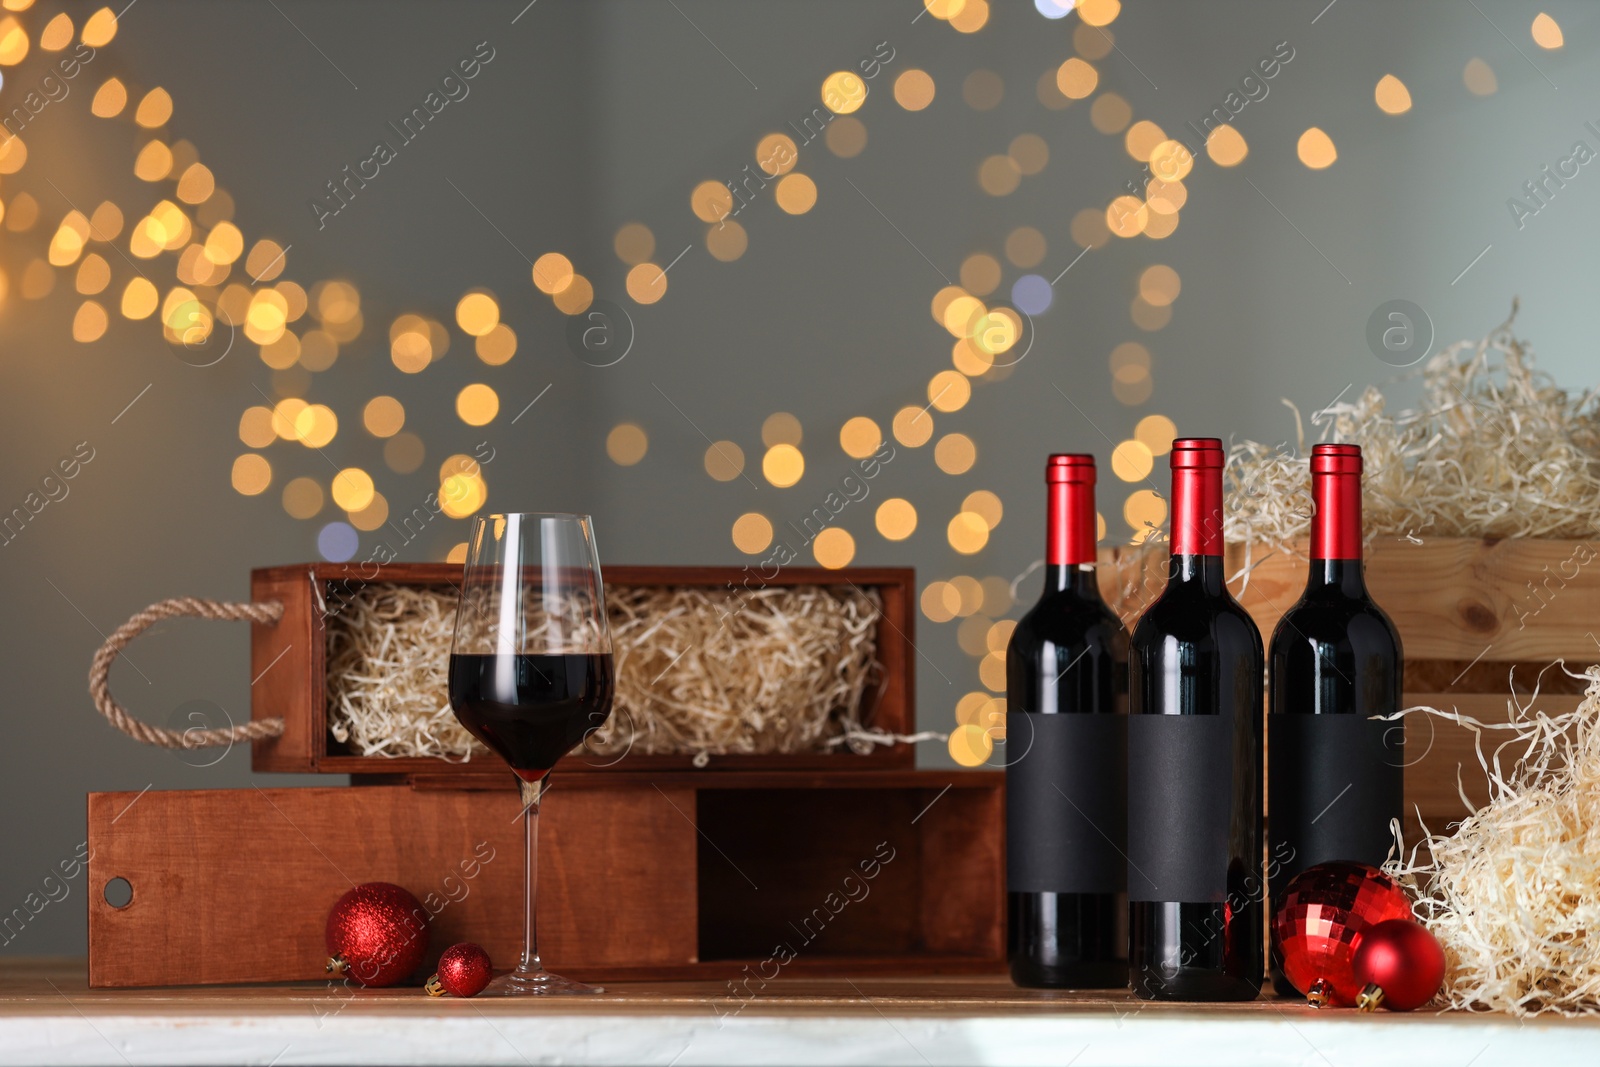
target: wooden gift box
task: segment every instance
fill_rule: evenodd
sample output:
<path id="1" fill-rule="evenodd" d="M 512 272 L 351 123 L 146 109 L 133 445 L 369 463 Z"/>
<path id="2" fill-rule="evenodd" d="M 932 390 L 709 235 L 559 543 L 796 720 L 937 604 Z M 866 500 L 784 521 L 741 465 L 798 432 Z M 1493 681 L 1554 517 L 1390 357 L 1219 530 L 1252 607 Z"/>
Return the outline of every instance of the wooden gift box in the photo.
<path id="1" fill-rule="evenodd" d="M 1511 698 L 1525 704 L 1538 683 L 1537 709 L 1553 714 L 1570 711 L 1578 705 L 1586 684 L 1551 665 L 1561 658 L 1575 672 L 1600 661 L 1600 549 L 1586 541 L 1526 539 L 1488 540 L 1432 537 L 1420 544 L 1384 537 L 1369 546 L 1366 555 L 1367 587 L 1400 632 L 1405 659 L 1405 705 L 1427 705 L 1487 722 L 1506 722 Z M 1475 806 L 1488 801 L 1488 791 L 1469 729 L 1435 716 L 1413 715 L 1404 719 L 1406 836 L 1408 844 L 1419 840 L 1418 812 L 1431 831 L 1439 832 L 1471 811 L 1462 801 L 1457 779 Z M 1282 614 L 1296 602 L 1307 579 L 1306 545 L 1283 551 L 1256 546 L 1247 588 L 1241 580 L 1228 583 L 1268 641 Z M 1102 549 L 1099 581 L 1105 596 L 1129 625 L 1165 584 L 1168 556 L 1164 546 Z M 1228 545 L 1227 574 L 1236 574 L 1244 563 L 1244 545 Z M 1499 730 L 1484 743 L 1487 754 L 1507 737 Z"/>
<path id="2" fill-rule="evenodd" d="M 494 756 L 477 756 L 467 764 L 437 758 L 365 756 L 348 751 L 329 733 L 325 682 L 326 658 L 325 612 L 371 584 L 392 583 L 443 589 L 458 588 L 462 573 L 460 565 L 425 563 L 312 564 L 263 568 L 252 571 L 252 600 L 282 602 L 285 613 L 275 625 L 252 624 L 252 719 L 283 718 L 283 735 L 253 743 L 252 764 L 255 771 L 363 774 L 457 773 L 469 776 L 501 768 Z M 875 642 L 881 677 L 867 692 L 861 717 L 865 726 L 900 735 L 914 732 L 914 570 L 907 568 L 785 568 L 767 582 L 742 567 L 611 566 L 603 569 L 607 588 L 657 586 L 733 591 L 749 580 L 752 589 L 791 586 L 851 586 L 876 592 L 882 601 Z M 710 756 L 708 769 L 864 770 L 912 767 L 915 757 L 909 744 L 891 744 L 858 755 L 845 748 L 825 753 Z M 689 769 L 693 755 L 629 754 L 617 767 L 632 770 Z M 593 769 L 597 762 L 569 755 L 556 769 Z"/>
<path id="3" fill-rule="evenodd" d="M 997 772 L 927 771 L 642 772 L 625 770 L 557 775 L 540 826 L 539 942 L 544 961 L 556 972 L 591 981 L 685 977 L 741 982 L 751 974 L 830 974 L 999 972 L 1004 966 L 1003 776 Z M 467 939 L 482 944 L 500 968 L 513 966 L 521 945 L 522 847 L 517 796 L 505 774 L 468 780 L 482 789 L 395 785 L 89 794 L 89 985 L 99 987 L 322 980 L 326 914 L 341 894 L 362 881 L 390 881 L 410 889 L 434 915 L 422 980 L 447 946 Z M 113 879 L 127 880 L 132 898 L 120 909 L 106 902 L 105 887 Z M 340 983 L 329 983 L 329 1011 L 349 997 Z"/>

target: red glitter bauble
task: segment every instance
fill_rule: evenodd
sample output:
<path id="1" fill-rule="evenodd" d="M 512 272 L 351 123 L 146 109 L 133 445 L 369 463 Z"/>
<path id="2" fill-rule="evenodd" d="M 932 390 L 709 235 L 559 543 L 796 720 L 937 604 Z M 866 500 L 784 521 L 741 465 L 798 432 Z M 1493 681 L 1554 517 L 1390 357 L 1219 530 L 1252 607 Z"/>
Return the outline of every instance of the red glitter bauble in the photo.
<path id="1" fill-rule="evenodd" d="M 484 949 L 473 943 L 460 943 L 446 950 L 441 956 L 436 974 L 427 982 L 426 989 L 431 996 L 439 996 L 446 993 L 456 997 L 468 998 L 476 995 L 486 987 L 492 975 L 490 958 Z"/>
<path id="2" fill-rule="evenodd" d="M 1353 959 L 1364 931 L 1376 923 L 1398 918 L 1410 919 L 1413 912 L 1404 889 L 1393 879 L 1371 866 L 1353 862 L 1335 861 L 1312 866 L 1291 880 L 1275 909 L 1272 924 L 1272 946 L 1286 979 L 1316 1006 L 1329 1002 L 1342 1006 L 1354 1006 L 1363 984 L 1352 974 Z"/>
<path id="3" fill-rule="evenodd" d="M 347 976 L 365 987 L 381 987 L 397 984 L 416 970 L 426 951 L 428 939 L 428 913 L 410 892 L 391 883 L 374 882 L 361 885 L 343 895 L 328 915 L 325 936 L 330 957 L 326 966 L 327 971 Z"/>
<path id="4" fill-rule="evenodd" d="M 1364 931 L 1353 958 L 1352 970 L 1358 984 L 1362 986 L 1359 1005 L 1366 1011 L 1380 1005 L 1391 1010 L 1408 1011 L 1427 1003 L 1438 991 L 1444 979 L 1446 963 L 1442 948 L 1432 934 L 1420 924 L 1410 919 L 1392 919 L 1373 925 Z"/>

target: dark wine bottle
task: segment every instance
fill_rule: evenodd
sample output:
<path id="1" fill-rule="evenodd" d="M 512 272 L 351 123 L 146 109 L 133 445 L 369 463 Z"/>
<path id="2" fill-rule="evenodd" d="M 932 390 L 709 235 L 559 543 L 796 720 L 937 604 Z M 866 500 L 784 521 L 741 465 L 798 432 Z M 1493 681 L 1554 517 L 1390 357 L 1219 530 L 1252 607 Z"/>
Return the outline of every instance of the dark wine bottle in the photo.
<path id="1" fill-rule="evenodd" d="M 1128 891 L 1130 902 L 1130 980 L 1134 994 L 1146 1000 L 1253 1000 L 1264 978 L 1262 864 L 1263 646 L 1256 624 L 1226 589 L 1223 558 L 1221 441 L 1211 437 L 1175 440 L 1170 456 L 1172 473 L 1170 566 L 1167 586 L 1136 623 L 1131 641 L 1128 796 Z"/>
<path id="2" fill-rule="evenodd" d="M 1372 718 L 1397 712 L 1402 706 L 1403 648 L 1393 623 L 1368 594 L 1363 575 L 1361 505 L 1362 456 L 1358 445 L 1324 444 L 1314 446 L 1311 459 L 1313 505 L 1308 582 L 1299 601 L 1284 614 L 1270 641 L 1268 744 L 1269 892 L 1278 900 L 1289 879 L 1307 867 L 1334 859 L 1381 865 L 1393 841 L 1390 822 L 1401 817 L 1405 735 L 1399 722 Z M 1280 993 L 1294 994 L 1273 960 L 1274 984 Z"/>
<path id="3" fill-rule="evenodd" d="M 1019 986 L 1052 988 L 1107 988 L 1127 985 L 1125 814 L 1127 634 L 1103 599 L 1096 581 L 1095 465 L 1092 455 L 1051 455 L 1047 465 L 1048 506 L 1044 593 L 1016 625 L 1007 650 L 1007 803 L 1008 952 L 1012 979 Z"/>

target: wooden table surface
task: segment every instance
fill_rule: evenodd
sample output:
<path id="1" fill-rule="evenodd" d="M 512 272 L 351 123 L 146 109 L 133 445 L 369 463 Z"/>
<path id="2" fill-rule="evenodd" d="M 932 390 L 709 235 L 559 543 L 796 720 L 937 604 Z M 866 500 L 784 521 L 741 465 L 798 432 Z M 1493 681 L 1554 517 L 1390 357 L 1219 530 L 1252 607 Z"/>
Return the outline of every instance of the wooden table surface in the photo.
<path id="1" fill-rule="evenodd" d="M 1503 1062 L 1600 1063 L 1600 1020 L 1544 1019 L 1526 1022 L 1490 1014 L 1317 1012 L 1291 1001 L 1265 999 L 1245 1005 L 1151 1005 L 1130 997 L 1018 990 L 1003 978 L 818 978 L 781 975 L 742 1001 L 724 985 L 696 982 L 622 984 L 602 996 L 544 1001 L 431 999 L 415 988 L 353 991 L 324 982 L 275 986 L 89 990 L 82 960 L 13 960 L 0 965 L 0 1064 L 658 1064 L 685 1067 L 695 1064 L 1055 1064 L 1305 1064 L 1323 1067 L 1435 1064 L 1477 1067 Z"/>

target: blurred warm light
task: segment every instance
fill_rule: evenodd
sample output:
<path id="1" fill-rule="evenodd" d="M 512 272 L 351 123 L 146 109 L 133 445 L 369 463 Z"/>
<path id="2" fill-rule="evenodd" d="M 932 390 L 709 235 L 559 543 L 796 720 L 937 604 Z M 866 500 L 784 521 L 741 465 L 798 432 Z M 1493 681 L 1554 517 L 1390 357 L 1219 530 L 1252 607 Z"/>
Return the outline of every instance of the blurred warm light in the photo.
<path id="1" fill-rule="evenodd" d="M 1168 509 L 1166 501 L 1157 493 L 1148 489 L 1142 489 L 1130 494 L 1124 504 L 1123 513 L 1125 522 L 1136 531 L 1146 531 L 1153 527 L 1158 527 L 1167 519 Z"/>
<path id="2" fill-rule="evenodd" d="M 1219 166 L 1226 167 L 1234 166 L 1243 161 L 1248 155 L 1248 146 L 1242 135 L 1232 125 L 1222 125 L 1213 129 L 1207 137 L 1206 144 L 1206 151 L 1211 160 Z"/>
<path id="3" fill-rule="evenodd" d="M 159 302 L 159 295 L 154 285 L 143 277 L 135 277 L 129 281 L 123 293 L 120 306 L 122 315 L 131 320 L 141 320 L 153 314 Z"/>
<path id="4" fill-rule="evenodd" d="M 1003 506 L 998 496 L 990 490 L 977 490 L 967 495 L 962 504 L 962 512 L 976 515 L 991 529 L 999 525 L 1003 514 Z"/>
<path id="5" fill-rule="evenodd" d="M 261 346 L 260 355 L 263 362 L 275 370 L 287 369 L 299 362 L 301 355 L 301 345 L 299 337 L 288 331 L 284 331 L 278 338 Z"/>
<path id="6" fill-rule="evenodd" d="M 960 276 L 962 287 L 977 296 L 986 296 L 991 293 L 999 286 L 1001 279 L 1001 267 L 994 257 L 984 253 L 978 253 L 967 257 L 960 266 Z"/>
<path id="7" fill-rule="evenodd" d="M 121 233 L 124 223 L 123 213 L 117 205 L 109 201 L 104 201 L 94 211 L 90 218 L 90 227 L 91 235 L 96 241 L 108 242 L 116 238 Z"/>
<path id="8" fill-rule="evenodd" d="M 703 462 L 707 474 L 715 480 L 721 482 L 727 482 L 739 477 L 744 470 L 745 458 L 743 450 L 737 443 L 730 440 L 715 441 L 706 449 Z"/>
<path id="9" fill-rule="evenodd" d="M 1015 630 L 1016 620 L 1002 619 L 993 623 L 989 628 L 985 636 L 985 644 L 988 651 L 995 652 L 1003 652 L 1007 650 L 1010 639 Z"/>
<path id="10" fill-rule="evenodd" d="M 165 125 L 170 119 L 173 109 L 172 98 L 166 89 L 158 87 L 151 90 L 143 97 L 135 111 L 135 123 L 146 128 L 155 128 Z"/>
<path id="11" fill-rule="evenodd" d="M 821 531 L 812 542 L 812 549 L 816 562 L 824 568 L 837 569 L 847 566 L 855 556 L 855 543 L 853 537 L 844 529 L 837 527 L 830 527 Z"/>
<path id="12" fill-rule="evenodd" d="M 924 7 L 928 13 L 941 20 L 947 20 L 959 13 L 965 6 L 968 0 L 923 0 Z"/>
<path id="13" fill-rule="evenodd" d="M 503 365 L 511 359 L 517 350 L 517 336 L 509 326 L 502 321 L 487 333 L 475 339 L 475 353 L 481 361 L 489 365 Z"/>
<path id="14" fill-rule="evenodd" d="M 1105 211 L 1105 223 L 1109 232 L 1119 237 L 1128 238 L 1136 236 L 1144 230 L 1150 214 L 1147 206 L 1139 197 L 1124 195 L 1114 199 Z"/>
<path id="15" fill-rule="evenodd" d="M 1182 181 L 1163 181 L 1152 178 L 1146 185 L 1146 202 L 1152 213 L 1162 215 L 1174 215 L 1183 207 L 1187 200 L 1187 188 Z M 1147 232 L 1151 222 L 1147 221 Z"/>
<path id="16" fill-rule="evenodd" d="M 1465 66 L 1463 73 L 1463 81 L 1469 92 L 1479 96 L 1486 96 L 1494 94 L 1498 87 L 1497 78 L 1493 70 L 1485 60 L 1479 57 L 1472 57 Z"/>
<path id="17" fill-rule="evenodd" d="M 246 259 L 245 271 L 256 282 L 270 281 L 279 276 L 286 264 L 286 254 L 284 248 L 275 241 L 268 239 L 261 239 L 253 245 Z"/>
<path id="18" fill-rule="evenodd" d="M 821 97 L 824 105 L 836 114 L 848 114 L 858 110 L 865 101 L 868 91 L 866 83 L 854 72 L 841 70 L 830 74 L 824 80 L 821 87 Z"/>
<path id="19" fill-rule="evenodd" d="M 335 413 L 325 405 L 312 403 L 298 413 L 295 419 L 295 429 L 298 438 L 303 445 L 313 448 L 321 448 L 330 443 L 337 434 L 338 422 Z"/>
<path id="20" fill-rule="evenodd" d="M 300 353 L 298 359 L 299 365 L 309 371 L 321 372 L 330 368 L 337 359 L 339 350 L 337 342 L 332 335 L 323 330 L 308 330 L 299 341 Z"/>
<path id="21" fill-rule="evenodd" d="M 363 469 L 353 467 L 340 470 L 333 478 L 331 488 L 333 499 L 339 507 L 348 512 L 359 511 L 371 503 L 376 490 L 370 476 Z"/>
<path id="22" fill-rule="evenodd" d="M 1114 47 L 1114 34 L 1110 30 L 1091 25 L 1080 24 L 1073 29 L 1073 49 L 1082 57 L 1089 60 L 1099 60 L 1109 55 Z"/>
<path id="23" fill-rule="evenodd" d="M 955 618 L 961 603 L 959 594 L 949 582 L 935 581 L 925 587 L 920 597 L 920 606 L 925 616 L 935 623 L 945 623 Z"/>
<path id="24" fill-rule="evenodd" d="M 419 373 L 429 365 L 434 356 L 430 335 L 425 321 L 419 316 L 412 314 L 404 314 L 395 319 L 390 329 L 391 347 L 391 361 L 402 372 L 410 374 Z"/>
<path id="25" fill-rule="evenodd" d="M 1047 243 L 1041 232 L 1033 227 L 1023 226 L 1012 231 L 1008 236 L 1005 243 L 1005 253 L 1008 260 L 1015 266 L 1026 269 L 1036 266 L 1044 259 L 1047 253 Z"/>
<path id="26" fill-rule="evenodd" d="M 931 302 L 931 312 L 935 321 L 944 326 L 945 320 L 945 315 L 951 304 L 957 298 L 968 295 L 961 286 L 953 285 L 947 285 L 936 292 Z"/>
<path id="27" fill-rule="evenodd" d="M 48 262 L 42 259 L 33 259 L 23 270 L 20 289 L 23 298 L 29 300 L 41 299 L 46 296 L 53 290 L 55 281 L 55 272 Z"/>
<path id="28" fill-rule="evenodd" d="M 988 69 L 979 69 L 971 72 L 963 81 L 963 98 L 970 108 L 980 111 L 991 111 L 1000 104 L 1004 95 L 1004 82 L 1000 75 Z"/>
<path id="29" fill-rule="evenodd" d="M 875 525 L 881 536 L 892 541 L 902 541 L 909 537 L 915 530 L 917 523 L 917 512 L 911 501 L 896 497 L 887 499 L 880 504 L 875 513 Z"/>
<path id="30" fill-rule="evenodd" d="M 1080 18 L 1086 26 L 1101 27 L 1108 25 L 1117 18 L 1121 8 L 1120 0 L 1078 0 L 1077 9 Z"/>
<path id="31" fill-rule="evenodd" d="M 1297 153 L 1300 160 L 1308 168 L 1320 170 L 1329 167 L 1337 158 L 1337 151 L 1330 137 L 1320 127 L 1309 127 L 1300 137 L 1297 144 Z"/>
<path id="32" fill-rule="evenodd" d="M 1142 272 L 1139 279 L 1139 293 L 1150 305 L 1161 306 L 1170 305 L 1177 297 L 1181 290 L 1181 278 L 1172 267 L 1157 263 Z"/>
<path id="33" fill-rule="evenodd" d="M 246 453 L 237 457 L 233 463 L 231 478 L 233 488 L 243 495 L 252 496 L 259 495 L 270 485 L 272 473 L 270 463 L 262 456 L 255 453 Z"/>
<path id="34" fill-rule="evenodd" d="M 645 456 L 648 450 L 648 437 L 645 430 L 637 424 L 626 422 L 614 426 L 607 436 L 605 446 L 609 458 L 620 466 L 632 466 L 638 464 Z"/>
<path id="35" fill-rule="evenodd" d="M 109 265 L 105 259 L 96 253 L 91 253 L 81 262 L 76 276 L 75 287 L 81 295 L 97 295 L 105 289 L 110 281 L 111 275 Z"/>
<path id="36" fill-rule="evenodd" d="M 815 205 L 817 198 L 817 190 L 814 181 L 806 174 L 795 172 L 785 176 L 777 183 L 774 194 L 775 201 L 782 210 L 791 215 L 805 214 Z"/>
<path id="37" fill-rule="evenodd" d="M 904 71 L 895 78 L 893 89 L 893 93 L 900 106 L 909 111 L 920 111 L 929 106 L 935 98 L 936 89 L 934 81 L 924 70 L 913 68 Z"/>
<path id="38" fill-rule="evenodd" d="M 989 527 L 979 515 L 969 512 L 961 512 L 952 518 L 947 526 L 947 538 L 951 547 L 959 553 L 971 555 L 979 551 L 987 544 L 989 536 Z"/>
<path id="39" fill-rule="evenodd" d="M 30 49 L 30 39 L 20 22 L 13 15 L 0 19 L 0 66 L 15 66 L 23 61 Z"/>
<path id="40" fill-rule="evenodd" d="M 784 444 L 798 446 L 803 441 L 803 428 L 797 417 L 787 412 L 776 412 L 766 418 L 762 423 L 761 436 L 764 444 L 769 447 Z"/>
<path id="41" fill-rule="evenodd" d="M 456 320 L 461 329 L 471 336 L 477 337 L 488 333 L 498 324 L 500 312 L 498 304 L 493 296 L 485 291 L 468 292 L 459 301 L 456 308 Z"/>
<path id="42" fill-rule="evenodd" d="M 798 149 L 793 139 L 786 134 L 772 133 L 764 136 L 757 144 L 755 155 L 757 166 L 771 178 L 788 172 L 794 168 L 798 161 Z"/>
<path id="43" fill-rule="evenodd" d="M 1148 160 L 1153 177 L 1163 182 L 1177 182 L 1188 176 L 1193 167 L 1194 159 L 1192 154 L 1185 145 L 1178 141 L 1169 139 L 1160 142 L 1152 150 Z"/>
<path id="44" fill-rule="evenodd" d="M 71 43 L 75 30 L 71 17 L 65 12 L 60 12 L 49 21 L 39 35 L 39 47 L 46 51 L 61 51 Z"/>
<path id="45" fill-rule="evenodd" d="M 839 437 L 842 450 L 848 455 L 858 460 L 874 454 L 882 443 L 882 433 L 876 422 L 866 416 L 856 416 L 846 421 L 841 429 Z"/>
<path id="46" fill-rule="evenodd" d="M 939 371 L 930 379 L 927 390 L 930 404 L 939 411 L 952 412 L 960 409 L 966 405 L 971 396 L 971 386 L 969 380 L 965 375 L 953 370 Z"/>
<path id="47" fill-rule="evenodd" d="M 666 293 L 668 281 L 666 273 L 655 263 L 645 262 L 632 267 L 626 276 L 625 287 L 630 297 L 636 302 L 642 305 L 652 304 L 660 300 Z"/>
<path id="48" fill-rule="evenodd" d="M 1130 305 L 1130 316 L 1134 325 L 1143 330 L 1151 332 L 1165 328 L 1171 320 L 1172 312 L 1170 305 L 1158 306 L 1150 303 L 1141 296 L 1135 298 Z"/>
<path id="49" fill-rule="evenodd" d="M 1129 406 L 1136 406 L 1148 401 L 1153 391 L 1153 379 L 1147 374 L 1133 381 L 1113 380 L 1112 387 L 1113 394 L 1118 401 Z"/>
<path id="50" fill-rule="evenodd" d="M 1004 652 L 992 652 L 984 656 L 979 666 L 979 679 L 986 687 L 995 692 L 1004 692 L 1006 687 L 1006 658 Z M 958 727 L 958 730 L 973 730 L 977 727 Z"/>
<path id="51" fill-rule="evenodd" d="M 386 441 L 383 450 L 384 461 L 389 468 L 397 473 L 408 474 L 417 470 L 421 465 L 425 457 L 425 449 L 421 438 L 410 432 L 403 431 Z"/>
<path id="52" fill-rule="evenodd" d="M 1078 57 L 1071 57 L 1061 64 L 1056 73 L 1056 84 L 1061 93 L 1071 100 L 1084 99 L 1091 95 L 1098 84 L 1098 72 L 1091 64 Z"/>
<path id="53" fill-rule="evenodd" d="M 1540 12 L 1534 19 L 1531 25 L 1531 34 L 1534 41 L 1539 47 L 1549 50 L 1558 49 L 1564 45 L 1564 35 L 1558 23 L 1548 13 Z"/>
<path id="54" fill-rule="evenodd" d="M 108 326 L 108 317 L 102 305 L 92 300 L 86 300 L 80 306 L 75 314 L 72 326 L 72 333 L 74 340 L 85 343 L 97 340 L 103 336 Z"/>
<path id="55" fill-rule="evenodd" d="M 782 488 L 793 486 L 800 480 L 804 472 L 804 458 L 799 449 L 789 444 L 779 444 L 768 449 L 763 458 L 762 468 L 765 478 L 773 485 Z"/>
<path id="56" fill-rule="evenodd" d="M 868 138 L 865 125 L 859 120 L 849 116 L 843 116 L 835 119 L 828 124 L 825 135 L 825 141 L 829 150 L 839 158 L 855 158 L 866 148 Z"/>
<path id="57" fill-rule="evenodd" d="M 1109 241 L 1110 233 L 1104 212 L 1086 208 L 1076 213 L 1071 221 L 1070 232 L 1075 243 L 1085 248 L 1101 248 Z"/>
<path id="58" fill-rule="evenodd" d="M 565 255 L 553 252 L 543 254 L 536 259 L 532 267 L 532 277 L 535 287 L 547 295 L 556 295 L 569 287 L 575 276 L 573 265 Z"/>
<path id="59" fill-rule="evenodd" d="M 935 464 L 945 473 L 952 475 L 964 474 L 974 466 L 976 458 L 976 447 L 967 435 L 959 433 L 950 433 L 941 438 L 935 446 Z"/>
<path id="60" fill-rule="evenodd" d="M 250 448 L 260 449 L 265 448 L 277 439 L 272 422 L 272 409 L 258 405 L 247 408 L 241 415 L 238 432 L 240 440 Z"/>
<path id="61" fill-rule="evenodd" d="M 1040 104 L 1050 110 L 1062 110 L 1071 106 L 1072 101 L 1062 93 L 1057 83 L 1055 67 L 1044 71 L 1036 81 L 1035 94 Z"/>
<path id="62" fill-rule="evenodd" d="M 892 423 L 892 431 L 897 441 L 908 447 L 919 447 L 930 441 L 934 428 L 934 418 L 926 409 L 915 406 L 905 406 L 897 412 Z"/>
<path id="63" fill-rule="evenodd" d="M 567 286 L 553 295 L 552 300 L 558 310 L 570 316 L 581 314 L 589 308 L 593 300 L 593 286 L 587 278 L 580 274 L 574 274 Z"/>
<path id="64" fill-rule="evenodd" d="M 375 493 L 371 502 L 362 510 L 348 514 L 349 520 L 358 530 L 371 531 L 380 528 L 387 520 L 389 511 L 387 499 L 380 493 Z"/>
<path id="65" fill-rule="evenodd" d="M 243 235 L 233 223 L 223 222 L 214 227 L 206 239 L 205 246 L 206 255 L 216 264 L 230 264 L 237 260 L 243 252 Z"/>
<path id="66" fill-rule="evenodd" d="M 631 265 L 637 265 L 650 259 L 654 252 L 656 244 L 654 236 L 649 227 L 640 222 L 631 222 L 618 229 L 613 241 L 614 251 L 622 262 Z"/>
<path id="67" fill-rule="evenodd" d="M 1164 131 L 1156 124 L 1148 120 L 1139 120 L 1131 125 L 1126 132 L 1124 139 L 1125 147 L 1129 155 L 1139 162 L 1147 162 L 1156 146 L 1167 139 Z"/>
<path id="68" fill-rule="evenodd" d="M 1412 98 L 1405 84 L 1393 74 L 1386 74 L 1377 82 L 1374 93 L 1377 106 L 1387 114 L 1395 115 L 1404 113 L 1412 107 Z"/>
<path id="69" fill-rule="evenodd" d="M 691 193 L 691 207 L 695 215 L 704 222 L 713 223 L 725 218 L 733 209 L 733 194 L 726 185 L 716 181 L 707 180 L 698 184 Z"/>
<path id="70" fill-rule="evenodd" d="M 20 136 L 11 136 L 0 142 L 0 175 L 15 173 L 21 169 L 27 160 L 28 151 L 26 144 Z"/>
<path id="71" fill-rule="evenodd" d="M 994 366 L 994 356 L 970 338 L 961 338 L 956 340 L 952 347 L 952 362 L 956 370 L 970 378 L 985 374 Z"/>
<path id="72" fill-rule="evenodd" d="M 1104 92 L 1097 97 L 1091 106 L 1090 115 L 1091 123 L 1097 131 L 1109 135 L 1118 133 L 1125 129 L 1132 120 L 1132 108 L 1122 96 L 1114 92 Z"/>
<path id="73" fill-rule="evenodd" d="M 1149 476 L 1153 468 L 1153 451 L 1141 441 L 1132 439 L 1120 442 L 1113 451 L 1111 459 L 1112 472 L 1120 479 L 1129 482 L 1141 481 Z"/>
<path id="74" fill-rule="evenodd" d="M 466 518 L 481 508 L 487 502 L 487 487 L 480 475 L 456 474 L 443 478 L 438 494 L 441 510 L 450 518 Z"/>
<path id="75" fill-rule="evenodd" d="M 1036 134 L 1024 133 L 1014 138 L 1009 145 L 1008 154 L 1022 175 L 1029 176 L 1038 174 L 1047 166 L 1049 159 L 1049 148 L 1043 138 Z"/>
<path id="76" fill-rule="evenodd" d="M 109 118 L 118 115 L 126 107 L 128 95 L 125 86 L 119 78 L 112 77 L 102 84 L 96 92 L 91 102 L 91 113 L 98 117 Z"/>
<path id="77" fill-rule="evenodd" d="M 723 262 L 731 262 L 741 257 L 747 249 L 748 243 L 747 234 L 741 224 L 730 219 L 708 227 L 706 237 L 707 249 L 713 257 Z"/>
<path id="78" fill-rule="evenodd" d="M 403 428 L 405 420 L 405 410 L 400 401 L 391 396 L 379 395 L 370 400 L 363 409 L 363 423 L 368 432 L 378 438 L 391 438 Z"/>
<path id="79" fill-rule="evenodd" d="M 179 177 L 177 187 L 177 194 L 180 200 L 190 204 L 199 204 L 208 199 L 215 190 L 215 181 L 213 173 L 203 164 L 197 162 L 188 166 Z"/>
<path id="80" fill-rule="evenodd" d="M 948 302 L 943 312 L 942 323 L 947 331 L 954 337 L 961 338 L 970 336 L 979 322 L 987 312 L 985 305 L 975 297 L 963 294 L 957 296 Z"/>
<path id="81" fill-rule="evenodd" d="M 739 551 L 752 555 L 762 552 L 771 544 L 774 532 L 770 521 L 762 514 L 755 512 L 743 513 L 733 524 L 731 534 L 733 543 Z"/>
<path id="82" fill-rule="evenodd" d="M 1147 376 L 1151 365 L 1150 353 L 1145 346 L 1137 342 L 1123 342 L 1114 348 L 1109 358 L 1109 367 L 1114 379 L 1131 381 Z"/>
<path id="83" fill-rule="evenodd" d="M 988 21 L 990 10 L 987 0 L 967 0 L 960 9 L 948 19 L 950 25 L 959 32 L 969 34 L 978 32 Z"/>
<path id="84" fill-rule="evenodd" d="M 446 556 L 445 562 L 453 564 L 465 564 L 468 552 L 468 546 L 466 542 L 459 542 L 450 549 Z"/>
<path id="85" fill-rule="evenodd" d="M 499 399 L 495 389 L 483 383 L 473 383 L 464 387 L 458 394 L 456 400 L 456 412 L 463 422 L 473 426 L 485 426 L 495 418 L 499 410 Z"/>
<path id="86" fill-rule="evenodd" d="M 1135 429 L 1135 438 L 1149 449 L 1153 456 L 1164 456 L 1170 452 L 1172 443 L 1178 433 L 1175 424 L 1169 417 L 1159 414 L 1151 414 L 1140 419 Z"/>
<path id="87" fill-rule="evenodd" d="M 80 38 L 83 43 L 97 49 L 105 46 L 115 37 L 118 26 L 117 17 L 109 7 L 102 7 L 93 13 L 84 24 Z"/>
<path id="88" fill-rule="evenodd" d="M 282 494 L 282 505 L 286 513 L 295 519 L 311 519 L 321 511 L 324 499 L 321 487 L 314 479 L 307 477 L 296 477 L 286 484 Z"/>

